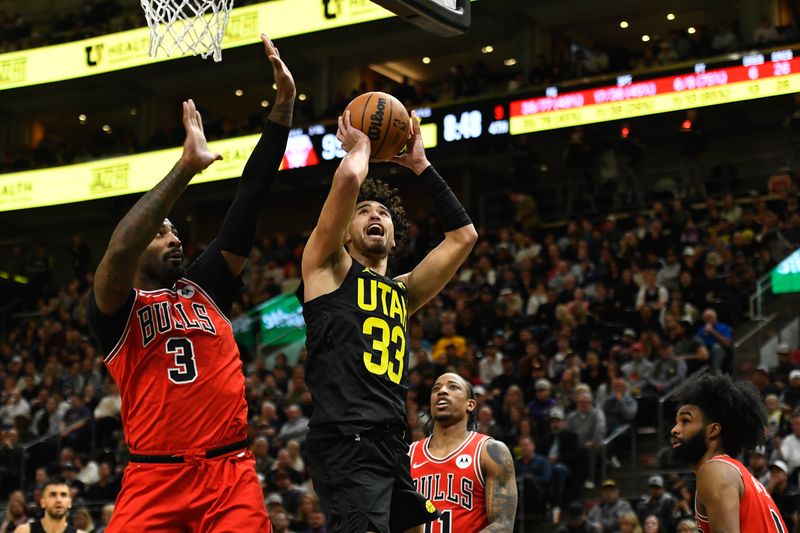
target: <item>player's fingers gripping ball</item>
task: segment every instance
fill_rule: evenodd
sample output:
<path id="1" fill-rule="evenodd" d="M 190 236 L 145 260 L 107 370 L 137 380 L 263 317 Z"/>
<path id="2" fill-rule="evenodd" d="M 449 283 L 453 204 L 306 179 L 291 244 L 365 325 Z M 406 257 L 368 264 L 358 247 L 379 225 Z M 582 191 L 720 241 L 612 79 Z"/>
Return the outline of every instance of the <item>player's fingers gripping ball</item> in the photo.
<path id="1" fill-rule="evenodd" d="M 350 112 L 351 124 L 363 132 L 369 137 L 371 144 L 371 150 L 370 161 L 379 162 L 389 161 L 403 150 L 412 132 L 411 119 L 408 112 L 401 102 L 391 95 L 381 92 L 368 92 L 353 99 L 345 110 Z"/>

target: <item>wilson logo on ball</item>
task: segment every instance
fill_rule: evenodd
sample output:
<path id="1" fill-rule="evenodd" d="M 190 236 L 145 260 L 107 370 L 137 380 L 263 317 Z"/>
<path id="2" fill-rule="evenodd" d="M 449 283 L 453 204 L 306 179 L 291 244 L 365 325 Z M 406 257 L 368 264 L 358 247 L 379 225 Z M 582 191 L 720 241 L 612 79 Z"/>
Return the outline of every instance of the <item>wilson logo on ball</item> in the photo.
<path id="1" fill-rule="evenodd" d="M 367 134 L 371 140 L 378 140 L 381 136 L 381 130 L 383 123 L 384 113 L 386 106 L 386 99 L 381 97 L 377 98 L 376 112 L 370 115 L 370 125 Z"/>

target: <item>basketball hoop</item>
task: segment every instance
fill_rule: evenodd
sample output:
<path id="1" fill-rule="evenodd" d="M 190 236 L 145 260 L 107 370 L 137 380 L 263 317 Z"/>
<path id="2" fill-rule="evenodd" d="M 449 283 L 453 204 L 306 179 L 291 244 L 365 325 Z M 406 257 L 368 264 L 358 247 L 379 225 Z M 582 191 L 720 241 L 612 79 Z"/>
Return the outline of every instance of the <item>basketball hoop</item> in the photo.
<path id="1" fill-rule="evenodd" d="M 183 54 L 191 52 L 194 56 L 200 54 L 204 59 L 213 54 L 214 62 L 221 61 L 222 41 L 234 0 L 141 0 L 150 32 L 150 57 L 155 57 L 160 48 L 168 57 L 176 52 Z"/>

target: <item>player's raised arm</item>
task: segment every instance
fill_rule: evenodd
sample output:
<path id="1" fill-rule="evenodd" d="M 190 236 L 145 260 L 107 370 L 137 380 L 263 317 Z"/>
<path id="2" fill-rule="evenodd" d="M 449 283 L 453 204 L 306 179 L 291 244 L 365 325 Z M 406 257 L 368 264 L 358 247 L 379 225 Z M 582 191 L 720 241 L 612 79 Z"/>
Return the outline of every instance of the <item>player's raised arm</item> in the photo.
<path id="1" fill-rule="evenodd" d="M 109 244 L 96 272 L 94 282 L 95 297 L 99 310 L 106 315 L 113 315 L 126 301 L 133 286 L 139 258 L 164 222 L 165 218 L 194 175 L 205 169 L 216 160 L 222 159 L 220 154 L 209 151 L 203 128 L 201 116 L 191 99 L 183 103 L 183 122 L 186 132 L 182 156 L 169 173 L 134 205 L 119 223 L 112 234 Z"/>
<path id="2" fill-rule="evenodd" d="M 741 476 L 731 465 L 718 461 L 709 461 L 702 465 L 697 477 L 697 498 L 704 508 L 707 515 L 712 533 L 741 533 L 740 516 L 740 501 L 742 486 Z"/>
<path id="3" fill-rule="evenodd" d="M 253 245 L 259 216 L 278 170 L 285 150 L 290 126 L 291 126 L 296 89 L 292 74 L 281 58 L 279 51 L 267 36 L 262 33 L 261 37 L 266 55 L 272 66 L 277 92 L 265 129 L 255 148 L 248 159 L 238 184 L 236 195 L 226 215 L 217 239 L 223 256 L 232 274 L 237 276 L 242 272 Z"/>
<path id="4" fill-rule="evenodd" d="M 485 477 L 485 497 L 486 513 L 489 523 L 487 527 L 481 530 L 481 533 L 511 533 L 514 527 L 517 505 L 517 492 L 516 479 L 512 456 L 506 445 L 499 441 L 489 440 L 481 452 L 481 464 Z"/>
<path id="5" fill-rule="evenodd" d="M 421 177 L 431 196 L 445 232 L 445 239 L 421 261 L 413 271 L 398 277 L 408 285 L 409 297 L 409 314 L 415 312 L 443 289 L 470 253 L 477 239 L 477 233 L 468 215 L 448 185 L 439 175 L 426 158 L 419 123 L 416 116 L 412 114 L 412 134 L 408 142 L 406 154 L 394 157 L 393 161 L 412 170 L 417 176 Z"/>
<path id="6" fill-rule="evenodd" d="M 344 246 L 347 230 L 357 201 L 360 188 L 366 178 L 371 148 L 369 138 L 362 132 L 351 125 L 349 110 L 338 119 L 339 130 L 337 136 L 347 154 L 340 163 L 334 175 L 331 187 L 322 209 L 316 226 L 309 238 L 302 257 L 302 273 L 305 286 L 305 299 L 308 300 L 335 289 L 341 282 L 350 266 L 350 262 L 341 260 L 349 257 L 345 252 Z M 333 276 L 320 276 L 321 273 L 333 273 Z"/>

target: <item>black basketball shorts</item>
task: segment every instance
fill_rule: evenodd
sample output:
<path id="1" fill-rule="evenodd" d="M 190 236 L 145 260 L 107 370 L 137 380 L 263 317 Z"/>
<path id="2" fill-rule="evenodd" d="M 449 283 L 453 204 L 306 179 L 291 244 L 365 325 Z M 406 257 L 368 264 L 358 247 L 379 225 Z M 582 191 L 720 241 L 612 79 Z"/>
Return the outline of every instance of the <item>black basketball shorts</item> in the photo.
<path id="1" fill-rule="evenodd" d="M 327 518 L 329 533 L 362 533 L 375 530 L 380 533 L 401 533 L 413 527 L 430 522 L 440 516 L 433 504 L 416 491 L 410 475 L 408 448 L 402 433 L 395 430 L 387 432 L 373 431 L 348 436 L 325 434 L 312 430 L 307 439 L 308 463 L 313 484 Z"/>

